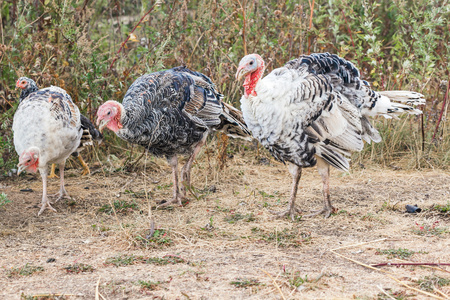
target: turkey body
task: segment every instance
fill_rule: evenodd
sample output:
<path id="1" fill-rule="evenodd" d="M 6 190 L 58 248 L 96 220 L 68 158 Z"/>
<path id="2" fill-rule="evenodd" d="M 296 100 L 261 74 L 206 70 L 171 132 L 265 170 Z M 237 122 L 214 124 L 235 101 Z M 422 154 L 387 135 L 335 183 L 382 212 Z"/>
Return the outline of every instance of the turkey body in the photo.
<path id="1" fill-rule="evenodd" d="M 88 118 L 81 114 L 80 113 L 80 118 L 81 126 L 83 130 L 83 134 L 78 147 L 76 151 L 72 153 L 72 156 L 77 157 L 84 169 L 82 175 L 90 174 L 90 170 L 88 166 L 83 159 L 79 154 L 86 146 L 92 146 L 94 140 L 100 143 L 103 137 L 101 133 L 99 132 Z M 19 103 L 20 103 L 31 94 L 39 90 L 39 89 L 35 81 L 29 78 L 25 77 L 20 77 L 16 83 L 16 87 L 21 88 L 22 90 L 19 99 Z M 49 178 L 57 177 L 55 173 L 55 164 L 52 164 L 51 173 Z M 52 86 L 48 89 L 58 89 L 60 88 Z M 64 94 L 66 92 L 63 90 Z"/>
<path id="2" fill-rule="evenodd" d="M 46 187 L 48 164 L 53 163 L 60 165 L 61 179 L 60 198 L 67 195 L 64 186 L 64 179 L 63 175 L 65 162 L 69 155 L 75 151 L 79 144 L 82 133 L 79 110 L 65 91 L 56 87 L 52 87 L 39 90 L 31 94 L 21 101 L 15 114 L 12 128 L 14 132 L 14 143 L 16 151 L 20 157 L 19 160 L 19 172 L 24 169 L 34 172 L 38 169 L 43 179 L 44 190 L 43 193 L 42 206 L 39 214 L 41 214 L 47 205 L 51 208 L 47 198 Z M 29 165 L 29 157 L 35 156 L 36 160 L 33 165 Z"/>
<path id="3" fill-rule="evenodd" d="M 302 168 L 317 166 L 323 182 L 324 208 L 311 215 L 323 213 L 327 218 L 334 209 L 331 204 L 329 190 L 329 165 L 344 171 L 349 169 L 349 157 L 352 152 L 363 150 L 363 142 L 380 142 L 381 138 L 378 132 L 370 123 L 367 117 L 381 115 L 390 118 L 404 113 L 417 114 L 422 112 L 409 105 L 425 104 L 422 94 L 406 91 L 391 91 L 378 93 L 372 90 L 367 82 L 360 79 L 359 72 L 353 64 L 338 56 L 327 53 L 302 56 L 289 62 L 284 66 L 274 70 L 261 80 L 264 69 L 264 62 L 258 54 L 251 54 L 242 59 L 238 68 L 237 77 L 247 77 L 244 83 L 245 94 L 241 99 L 241 107 L 244 119 L 253 136 L 259 140 L 262 145 L 266 147 L 277 160 L 288 164 L 293 180 L 293 184 L 288 210 L 276 214 L 283 216 L 289 214 L 293 219 L 296 212 L 302 211 L 294 205 Z M 400 103 L 390 102 L 397 99 Z"/>
<path id="4" fill-rule="evenodd" d="M 102 128 L 107 127 L 112 130 L 122 139 L 128 142 L 144 146 L 152 155 L 166 157 L 173 168 L 174 192 L 174 198 L 169 203 L 181 204 L 181 199 L 185 198 L 185 186 L 190 184 L 190 170 L 194 159 L 201 147 L 205 142 L 207 135 L 211 130 L 219 130 L 231 136 L 250 139 L 250 133 L 243 121 L 241 112 L 221 101 L 222 95 L 216 91 L 214 84 L 208 77 L 198 72 L 192 71 L 185 67 L 179 67 L 167 70 L 144 75 L 138 78 L 129 88 L 121 104 L 115 101 L 108 101 L 99 108 L 97 123 Z M 181 188 L 181 195 L 178 190 L 177 155 L 189 155 L 188 161 L 182 170 L 182 181 L 186 183 Z"/>

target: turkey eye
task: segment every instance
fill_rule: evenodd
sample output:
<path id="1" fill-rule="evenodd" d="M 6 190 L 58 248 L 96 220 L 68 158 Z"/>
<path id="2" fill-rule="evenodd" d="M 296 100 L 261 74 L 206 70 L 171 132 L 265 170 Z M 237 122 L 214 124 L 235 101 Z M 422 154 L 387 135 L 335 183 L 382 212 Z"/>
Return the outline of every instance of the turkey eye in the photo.
<path id="1" fill-rule="evenodd" d="M 112 112 L 108 111 L 107 115 L 110 115 L 111 113 Z"/>
<path id="2" fill-rule="evenodd" d="M 253 65 L 253 61 L 252 61 L 248 64 Z"/>

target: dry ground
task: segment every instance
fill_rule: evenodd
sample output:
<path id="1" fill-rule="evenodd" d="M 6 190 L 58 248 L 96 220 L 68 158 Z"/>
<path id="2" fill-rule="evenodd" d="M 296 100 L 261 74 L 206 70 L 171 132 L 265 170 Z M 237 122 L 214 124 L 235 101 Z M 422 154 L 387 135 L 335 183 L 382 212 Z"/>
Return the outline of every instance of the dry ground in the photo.
<path id="1" fill-rule="evenodd" d="M 203 154 L 193 168 L 193 183 L 196 188 L 196 197 L 191 195 L 184 207 L 152 210 L 149 217 L 149 206 L 154 207 L 155 201 L 170 198 L 170 168 L 163 160 L 145 159 L 145 173 L 142 166 L 134 173 L 99 171 L 89 177 L 80 177 L 77 169 L 67 170 L 67 190 L 74 198 L 55 204 L 57 213 L 47 210 L 40 217 L 36 217 L 42 190 L 40 177 L 31 175 L 0 182 L 0 192 L 6 193 L 12 202 L 0 208 L 1 237 L 0 252 L 0 299 L 7 299 L 102 299 L 395 299 L 432 299 L 411 288 L 421 289 L 443 299 L 450 294 L 450 267 L 393 266 L 379 267 L 384 273 L 359 264 L 415 262 L 450 263 L 450 219 L 444 208 L 450 208 L 450 173 L 442 170 L 408 171 L 384 169 L 375 166 L 353 169 L 349 175 L 332 170 L 331 188 L 333 203 L 339 211 L 327 220 L 320 216 L 292 221 L 285 219 L 273 219 L 269 209 L 280 210 L 285 207 L 290 188 L 290 178 L 284 165 L 266 159 L 258 160 L 252 155 L 237 155 L 228 161 L 228 166 L 220 173 L 211 162 L 216 159 Z M 305 210 L 321 208 L 321 183 L 315 169 L 304 170 L 297 202 Z M 416 204 L 424 210 L 418 214 L 405 213 L 405 204 Z M 126 201 L 128 208 L 118 205 L 116 214 L 107 208 L 116 201 Z M 52 194 L 58 190 L 58 180 L 52 179 L 48 187 Z M 112 170 L 122 162 L 110 160 L 107 170 Z M 154 220 L 154 236 L 145 239 L 152 227 L 150 219 Z M 20 192 L 30 187 L 34 192 Z M 334 252 L 329 250 L 350 245 Z M 412 287 L 404 286 L 394 278 Z"/>

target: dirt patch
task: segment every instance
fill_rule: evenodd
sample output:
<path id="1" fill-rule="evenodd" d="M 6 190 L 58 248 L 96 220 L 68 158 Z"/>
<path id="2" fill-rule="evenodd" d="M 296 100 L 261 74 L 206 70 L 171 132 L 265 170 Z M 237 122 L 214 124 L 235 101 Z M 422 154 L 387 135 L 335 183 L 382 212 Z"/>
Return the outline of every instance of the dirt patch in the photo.
<path id="1" fill-rule="evenodd" d="M 286 206 L 291 181 L 285 166 L 266 159 L 235 155 L 224 171 L 218 172 L 205 153 L 194 166 L 192 179 L 195 189 L 185 206 L 166 209 L 149 210 L 156 202 L 171 197 L 170 169 L 164 161 L 147 158 L 145 173 L 142 168 L 134 173 L 96 173 L 89 177 L 79 177 L 79 169 L 67 170 L 67 190 L 73 198 L 54 205 L 58 212 L 45 211 L 40 217 L 36 217 L 42 189 L 40 176 L 27 175 L 23 178 L 0 182 L 0 191 L 6 193 L 11 202 L 0 209 L 1 227 L 0 264 L 1 298 L 16 299 L 39 295 L 67 295 L 63 299 L 94 298 L 97 290 L 106 299 L 322 299 L 341 298 L 378 299 L 400 298 L 423 299 L 428 297 L 398 283 L 384 273 L 365 267 L 340 256 L 329 250 L 351 245 L 335 252 L 364 264 L 414 262 L 450 263 L 450 219 L 445 207 L 450 206 L 450 174 L 445 171 L 397 171 L 369 166 L 344 174 L 333 170 L 331 183 L 332 201 L 339 212 L 328 219 L 317 217 L 292 221 L 285 219 L 274 219 L 268 210 L 281 210 Z M 378 267 L 412 287 L 443 297 L 450 294 L 449 272 L 435 267 L 406 266 L 398 267 Z M 321 208 L 321 181 L 315 169 L 306 169 L 302 178 L 297 203 L 306 211 Z M 405 204 L 416 204 L 423 209 L 418 215 L 405 213 Z M 58 191 L 58 179 L 52 179 L 49 185 L 49 192 Z M 34 192 L 20 192 L 30 188 Z"/>

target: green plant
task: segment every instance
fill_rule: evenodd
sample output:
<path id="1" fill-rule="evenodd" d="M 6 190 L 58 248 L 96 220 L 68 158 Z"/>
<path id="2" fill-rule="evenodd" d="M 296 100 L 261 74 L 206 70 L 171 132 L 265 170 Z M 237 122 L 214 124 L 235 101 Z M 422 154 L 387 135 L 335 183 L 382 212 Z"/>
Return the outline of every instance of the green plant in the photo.
<path id="1" fill-rule="evenodd" d="M 138 283 L 140 285 L 141 289 L 147 290 L 151 290 L 150 291 L 158 289 L 159 285 L 163 282 L 157 281 L 155 282 L 151 281 L 147 281 L 139 280 Z"/>
<path id="2" fill-rule="evenodd" d="M 230 284 L 238 288 L 246 288 L 256 286 L 258 286 L 262 284 L 256 279 L 237 278 L 233 281 L 230 282 Z"/>
<path id="3" fill-rule="evenodd" d="M 39 266 L 34 266 L 30 264 L 26 263 L 23 267 L 14 267 L 7 271 L 7 277 L 11 278 L 21 276 L 30 276 L 35 273 L 44 271 L 44 268 Z"/>
<path id="4" fill-rule="evenodd" d="M 246 222 L 250 222 L 255 221 L 255 217 L 254 217 L 253 213 L 243 215 L 239 213 L 235 213 L 224 218 L 224 221 L 229 222 L 227 223 L 233 224 L 240 220 L 244 220 Z"/>
<path id="5" fill-rule="evenodd" d="M 447 227 L 438 227 L 439 223 L 439 221 L 435 221 L 432 225 L 426 224 L 418 224 L 416 221 L 415 225 L 417 226 L 416 228 L 412 230 L 415 234 L 423 236 L 428 235 L 441 235 L 446 233 L 450 233 Z"/>
<path id="6" fill-rule="evenodd" d="M 86 264 L 80 263 L 75 263 L 75 264 L 64 267 L 65 270 L 69 273 L 75 273 L 75 274 L 87 272 L 93 272 L 94 270 L 95 269 L 91 266 Z"/>
<path id="7" fill-rule="evenodd" d="M 108 204 L 103 205 L 98 211 L 101 212 L 108 214 L 113 214 L 114 210 L 117 213 L 125 213 L 130 212 L 136 210 L 140 209 L 139 208 L 138 204 L 133 201 L 134 202 L 130 202 L 123 200 L 117 200 L 115 201 L 114 201 L 112 206 Z"/>
<path id="8" fill-rule="evenodd" d="M 416 281 L 420 289 L 422 289 L 426 291 L 433 292 L 435 287 L 439 288 L 445 286 L 450 285 L 450 280 L 449 278 L 445 278 L 434 275 L 430 276 L 426 276 L 422 279 Z"/>
<path id="9" fill-rule="evenodd" d="M 293 273 L 292 274 L 288 273 L 284 274 L 288 277 L 288 281 L 291 286 L 297 288 L 307 282 L 308 282 L 308 275 L 306 275 L 303 277 L 301 276 L 299 271 Z"/>
<path id="10" fill-rule="evenodd" d="M 122 266 L 132 265 L 137 263 L 141 263 L 146 260 L 142 256 L 126 255 L 118 255 L 114 257 L 107 258 L 105 262 L 105 265 L 113 265 L 117 267 Z"/>
<path id="11" fill-rule="evenodd" d="M 158 229 L 153 232 L 152 236 L 149 236 L 145 237 L 141 235 L 136 236 L 136 241 L 141 245 L 147 248 L 158 248 L 162 246 L 169 246 L 173 244 L 173 242 L 169 235 L 167 230 L 163 229 Z"/>
<path id="12" fill-rule="evenodd" d="M 7 204 L 11 202 L 8 198 L 7 194 L 6 194 L 2 192 L 1 194 L 0 192 L 0 208 Z"/>
<path id="13" fill-rule="evenodd" d="M 438 211 L 442 213 L 446 213 L 450 212 L 450 201 L 448 201 L 447 204 L 443 205 L 435 205 L 433 208 Z"/>
<path id="14" fill-rule="evenodd" d="M 419 252 L 407 249 L 401 248 L 397 248 L 399 249 L 390 249 L 384 250 L 380 249 L 376 249 L 376 253 L 374 254 L 381 255 L 388 255 L 388 258 L 396 258 L 405 259 L 409 258 L 416 253 L 424 253 L 426 252 L 419 251 Z"/>

